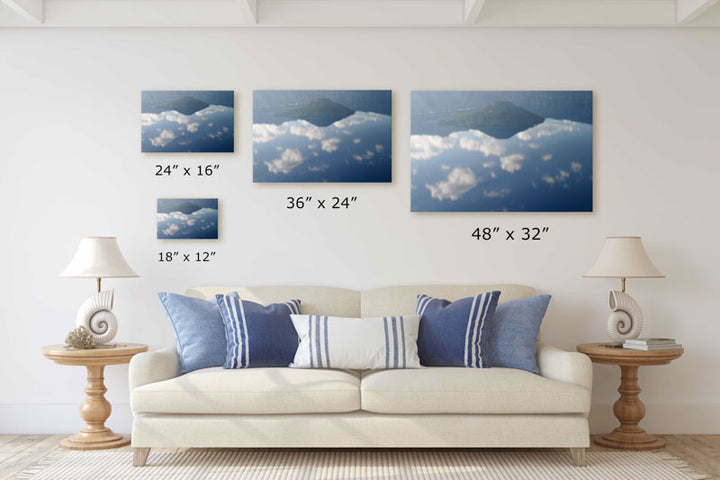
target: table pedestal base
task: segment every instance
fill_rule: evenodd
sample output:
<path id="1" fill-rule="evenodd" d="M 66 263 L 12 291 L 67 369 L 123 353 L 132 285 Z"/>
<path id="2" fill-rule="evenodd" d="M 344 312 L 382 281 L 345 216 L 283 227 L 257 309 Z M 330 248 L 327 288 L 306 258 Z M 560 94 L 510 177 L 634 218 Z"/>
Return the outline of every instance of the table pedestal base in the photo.
<path id="1" fill-rule="evenodd" d="M 645 450 L 658 449 L 665 446 L 665 441 L 645 432 L 638 424 L 644 418 L 646 411 L 645 405 L 639 398 L 640 389 L 638 381 L 638 366 L 620 365 L 621 373 L 621 384 L 618 390 L 620 397 L 613 407 L 614 414 L 621 424 L 613 432 L 603 435 L 594 441 L 599 445 L 611 448 L 634 450 Z"/>
<path id="2" fill-rule="evenodd" d="M 663 448 L 665 445 L 665 441 L 647 433 L 640 428 L 638 432 L 628 433 L 617 429 L 612 432 L 605 434 L 600 437 L 595 439 L 595 443 L 601 446 L 611 448 L 633 450 L 650 450 Z"/>
<path id="3" fill-rule="evenodd" d="M 87 384 L 85 388 L 86 397 L 80 408 L 80 415 L 86 423 L 86 427 L 77 434 L 62 440 L 59 445 L 69 449 L 80 450 L 92 450 L 123 447 L 130 444 L 130 438 L 115 433 L 109 428 L 105 426 L 105 422 L 110 415 L 112 410 L 111 405 L 104 396 L 107 390 L 104 384 L 104 365 L 87 365 Z"/>
<path id="4" fill-rule="evenodd" d="M 109 428 L 106 434 L 89 434 L 82 432 L 64 439 L 60 441 L 60 445 L 65 448 L 75 450 L 92 450 L 117 448 L 130 445 L 131 441 L 130 437 L 116 434 Z"/>

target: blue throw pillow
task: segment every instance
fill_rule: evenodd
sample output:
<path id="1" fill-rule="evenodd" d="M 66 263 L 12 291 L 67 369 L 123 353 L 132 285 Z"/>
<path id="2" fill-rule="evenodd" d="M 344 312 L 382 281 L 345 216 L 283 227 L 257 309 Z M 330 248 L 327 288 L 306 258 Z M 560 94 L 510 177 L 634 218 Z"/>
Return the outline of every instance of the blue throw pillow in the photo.
<path id="1" fill-rule="evenodd" d="M 179 374 L 183 374 L 197 369 L 220 366 L 224 364 L 226 347 L 225 329 L 219 309 L 216 302 L 177 294 L 161 292 L 158 296 L 170 320 L 176 341 L 179 360 Z"/>
<path id="2" fill-rule="evenodd" d="M 494 367 L 506 367 L 520 369 L 539 374 L 536 358 L 536 347 L 540 326 L 551 298 L 551 295 L 540 295 L 523 299 L 511 301 L 498 305 L 494 315 L 489 324 L 487 351 L 490 365 Z"/>
<path id="3" fill-rule="evenodd" d="M 288 367 L 292 362 L 298 346 L 299 340 L 291 319 L 290 314 L 300 314 L 300 299 L 265 306 L 239 298 L 237 291 L 226 295 L 216 295 L 216 300 L 224 322 L 227 341 L 227 348 L 223 367 L 227 369 L 261 367 Z"/>
<path id="4" fill-rule="evenodd" d="M 418 350 L 421 364 L 427 366 L 455 366 L 475 368 L 481 368 L 489 366 L 486 354 L 487 330 L 488 321 L 493 315 L 500 295 L 500 291 L 493 291 L 451 302 L 419 294 L 417 300 L 416 313 L 422 315 L 418 336 Z"/>

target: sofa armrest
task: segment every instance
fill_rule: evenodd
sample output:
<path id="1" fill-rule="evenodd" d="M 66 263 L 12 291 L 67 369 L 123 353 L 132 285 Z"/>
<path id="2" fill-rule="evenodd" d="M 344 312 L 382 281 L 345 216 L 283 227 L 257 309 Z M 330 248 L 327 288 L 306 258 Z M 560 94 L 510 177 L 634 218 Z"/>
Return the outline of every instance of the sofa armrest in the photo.
<path id="1" fill-rule="evenodd" d="M 129 383 L 131 391 L 136 388 L 148 384 L 158 382 L 170 379 L 178 376 L 179 364 L 179 358 L 175 346 L 170 346 L 159 350 L 146 352 L 136 355 L 131 359 L 129 369 Z"/>
<path id="2" fill-rule="evenodd" d="M 591 392 L 592 388 L 592 364 L 589 357 L 578 352 L 569 352 L 538 341 L 537 348 L 537 361 L 540 375 L 547 378 L 563 382 L 575 384 L 582 386 Z"/>

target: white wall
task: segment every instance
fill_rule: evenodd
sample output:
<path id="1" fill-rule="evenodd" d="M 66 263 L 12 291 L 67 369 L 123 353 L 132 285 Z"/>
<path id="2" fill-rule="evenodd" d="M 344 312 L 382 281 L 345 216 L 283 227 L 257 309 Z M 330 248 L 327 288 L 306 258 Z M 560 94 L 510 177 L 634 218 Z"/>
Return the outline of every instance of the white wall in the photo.
<path id="1" fill-rule="evenodd" d="M 717 254 L 720 159 L 720 88 L 720 30 L 395 29 L 113 30 L 0 30 L 0 197 L 2 201 L 0 335 L 0 433 L 71 433 L 83 425 L 77 414 L 85 373 L 82 369 L 56 365 L 40 356 L 40 346 L 60 342 L 73 326 L 76 308 L 94 290 L 94 281 L 58 278 L 84 234 L 116 234 L 128 259 L 142 278 L 105 281 L 106 288 L 116 288 L 116 311 L 122 323 L 118 340 L 146 342 L 154 349 L 172 342 L 172 334 L 154 292 L 204 284 L 320 284 L 361 289 L 392 284 L 513 282 L 529 284 L 555 295 L 544 328 L 544 340 L 572 350 L 577 343 L 605 340 L 606 290 L 619 282 L 579 277 L 593 262 L 607 233 L 642 234 L 648 251 L 668 279 L 629 281 L 629 290 L 645 308 L 647 335 L 678 337 L 688 352 L 670 366 L 641 368 L 642 397 L 648 405 L 647 428 L 658 433 L 720 433 L 720 411 L 718 295 L 720 291 L 720 259 Z M 409 149 L 410 89 L 591 89 L 595 91 L 595 213 L 589 214 L 410 214 Z M 388 88 L 394 90 L 394 183 L 382 185 L 253 185 L 250 137 L 253 88 Z M 139 121 L 141 89 L 235 89 L 237 101 L 236 155 L 154 156 L 140 154 Z M 221 241 L 171 243 L 155 240 L 155 198 L 163 196 L 218 196 L 221 200 Z M 609 406 L 617 396 L 618 367 L 595 366 L 593 430 L 608 430 L 614 423 Z M 108 424 L 122 433 L 130 430 L 126 365 L 107 368 L 108 396 L 115 410 Z M 478 242 L 469 235 L 476 226 L 523 227 L 550 226 L 546 240 L 532 243 Z M 284 197 L 292 195 L 358 195 L 357 205 L 347 212 L 287 211 Z M 155 178 L 153 165 L 160 160 L 188 165 L 200 162 L 222 164 L 220 174 L 211 178 Z M 179 245 L 181 249 L 213 249 L 219 253 L 212 264 L 160 265 L 155 258 L 161 249 Z"/>

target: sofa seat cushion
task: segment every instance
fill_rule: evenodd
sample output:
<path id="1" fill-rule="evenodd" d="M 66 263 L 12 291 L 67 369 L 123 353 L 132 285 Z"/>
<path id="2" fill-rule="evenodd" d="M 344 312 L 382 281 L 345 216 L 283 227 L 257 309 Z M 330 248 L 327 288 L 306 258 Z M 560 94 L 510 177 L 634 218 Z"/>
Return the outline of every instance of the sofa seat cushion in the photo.
<path id="1" fill-rule="evenodd" d="M 428 367 L 414 370 L 387 370 L 366 372 L 361 379 L 361 406 L 364 411 L 388 414 L 533 414 L 588 412 L 590 407 L 590 392 L 581 386 L 555 381 L 522 370 L 505 368 L 472 369 L 459 367 Z"/>
<path id="2" fill-rule="evenodd" d="M 360 409 L 359 384 L 359 374 L 351 371 L 337 370 L 313 370 L 282 368 L 226 369 L 217 367 L 198 370 L 169 380 L 145 385 L 134 389 L 131 396 L 132 408 L 135 413 L 229 414 L 276 414 L 352 412 Z"/>

